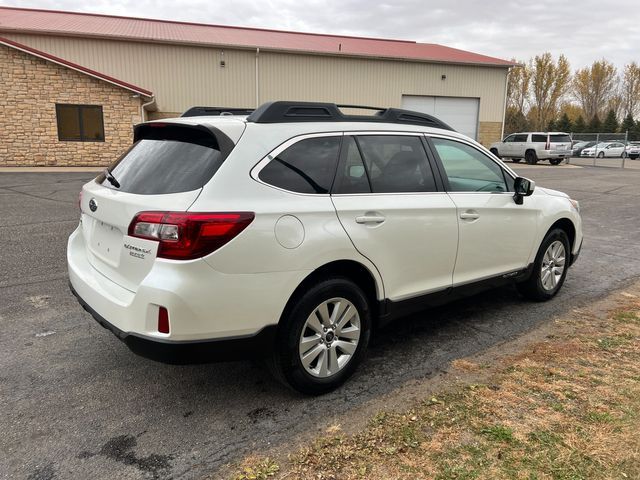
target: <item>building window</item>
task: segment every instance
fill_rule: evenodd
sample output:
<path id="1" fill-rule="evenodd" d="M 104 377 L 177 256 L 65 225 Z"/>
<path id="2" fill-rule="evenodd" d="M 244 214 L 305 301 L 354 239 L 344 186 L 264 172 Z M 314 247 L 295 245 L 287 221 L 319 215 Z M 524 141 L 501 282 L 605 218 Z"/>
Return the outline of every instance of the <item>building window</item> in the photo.
<path id="1" fill-rule="evenodd" d="M 59 141 L 103 142 L 105 139 L 102 106 L 88 105 L 56 104 L 56 111 L 58 134 Z"/>

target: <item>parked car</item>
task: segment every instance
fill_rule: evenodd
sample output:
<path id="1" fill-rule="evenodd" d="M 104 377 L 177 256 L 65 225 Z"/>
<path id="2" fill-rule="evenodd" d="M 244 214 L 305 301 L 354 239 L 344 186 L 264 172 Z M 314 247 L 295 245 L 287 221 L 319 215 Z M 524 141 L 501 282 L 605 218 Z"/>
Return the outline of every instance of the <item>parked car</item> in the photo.
<path id="1" fill-rule="evenodd" d="M 625 145 L 620 142 L 601 142 L 593 146 L 583 149 L 581 153 L 581 157 L 595 157 L 599 158 L 610 157 L 622 157 L 625 150 Z"/>
<path id="2" fill-rule="evenodd" d="M 562 132 L 525 132 L 510 134 L 500 142 L 496 142 L 490 146 L 490 151 L 499 158 L 509 158 L 516 163 L 523 159 L 529 164 L 535 164 L 541 160 L 547 160 L 553 165 L 558 165 L 562 160 L 571 156 L 572 152 L 571 148 L 572 142 L 569 134 Z"/>
<path id="3" fill-rule="evenodd" d="M 80 197 L 80 223 L 68 240 L 67 258 L 70 284 L 81 305 L 136 353 L 162 362 L 183 363 L 264 355 L 275 376 L 302 393 L 319 394 L 335 388 L 351 376 L 363 358 L 373 331 L 399 316 L 500 284 L 514 283 L 525 297 L 539 301 L 555 297 L 580 252 L 583 236 L 578 202 L 561 192 L 540 187 L 515 173 L 479 144 L 429 115 L 390 108 L 371 116 L 347 116 L 333 103 L 271 102 L 247 116 L 201 116 L 146 122 L 135 127 L 133 146 L 98 177 L 83 186 Z"/>
<path id="4" fill-rule="evenodd" d="M 573 145 L 572 150 L 572 156 L 575 157 L 579 157 L 583 149 L 588 148 L 593 146 L 598 142 L 594 141 L 590 141 L 586 142 L 579 142 Z"/>
<path id="5" fill-rule="evenodd" d="M 632 159 L 636 159 L 640 157 L 640 142 L 629 142 L 625 149 L 623 153 L 623 157 L 627 157 Z"/>

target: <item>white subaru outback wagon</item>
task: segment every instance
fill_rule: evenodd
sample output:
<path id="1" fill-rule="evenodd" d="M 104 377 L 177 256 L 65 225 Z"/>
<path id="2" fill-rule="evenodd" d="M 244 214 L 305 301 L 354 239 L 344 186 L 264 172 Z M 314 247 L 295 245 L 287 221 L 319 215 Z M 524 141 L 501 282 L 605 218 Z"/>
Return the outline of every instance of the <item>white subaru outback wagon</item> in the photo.
<path id="1" fill-rule="evenodd" d="M 347 115 L 335 104 L 280 101 L 263 105 L 249 115 L 194 116 L 144 123 L 135 127 L 133 146 L 99 177 L 83 186 L 80 198 L 81 222 L 68 241 L 68 266 L 71 288 L 83 307 L 138 354 L 160 361 L 183 363 L 265 354 L 276 377 L 303 393 L 318 394 L 334 388 L 351 376 L 364 355 L 373 330 L 398 316 L 503 283 L 514 282 L 524 296 L 537 301 L 550 299 L 558 292 L 583 243 L 578 202 L 559 192 L 538 187 L 531 181 L 520 177 L 479 144 L 427 114 L 387 108 L 372 115 Z"/>

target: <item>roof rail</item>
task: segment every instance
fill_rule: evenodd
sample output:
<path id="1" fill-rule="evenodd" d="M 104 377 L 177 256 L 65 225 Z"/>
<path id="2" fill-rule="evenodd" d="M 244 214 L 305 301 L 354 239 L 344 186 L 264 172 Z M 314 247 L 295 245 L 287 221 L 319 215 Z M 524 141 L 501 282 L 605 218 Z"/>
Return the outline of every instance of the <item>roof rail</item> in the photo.
<path id="1" fill-rule="evenodd" d="M 385 108 L 351 105 L 337 105 L 332 103 L 310 102 L 276 101 L 263 104 L 247 117 L 247 121 L 257 123 L 286 123 L 309 122 L 357 122 L 394 123 L 420 125 L 454 131 L 453 128 L 435 117 L 424 113 L 394 108 Z M 339 108 L 365 109 L 378 111 L 373 115 L 345 115 Z"/>
<path id="2" fill-rule="evenodd" d="M 216 107 L 194 106 L 185 111 L 180 117 L 208 116 L 243 115 L 249 115 L 255 110 L 251 108 L 225 107 Z"/>

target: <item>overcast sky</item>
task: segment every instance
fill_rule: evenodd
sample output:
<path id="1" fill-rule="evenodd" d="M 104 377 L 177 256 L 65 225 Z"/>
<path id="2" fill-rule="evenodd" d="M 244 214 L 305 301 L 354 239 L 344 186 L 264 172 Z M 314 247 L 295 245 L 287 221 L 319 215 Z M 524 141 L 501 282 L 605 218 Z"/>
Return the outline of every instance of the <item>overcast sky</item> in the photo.
<path id="1" fill-rule="evenodd" d="M 164 1 L 142 0 L 0 0 L 0 5 L 80 11 L 239 26 L 414 40 L 427 43 L 436 43 L 508 59 L 525 60 L 536 54 L 549 51 L 555 56 L 564 53 L 574 69 L 587 65 L 597 59 L 606 58 L 620 67 L 632 61 L 640 62 L 640 0 L 532 0 L 524 2 L 457 0 L 396 0 L 392 2 L 360 0 L 184 0 Z"/>

